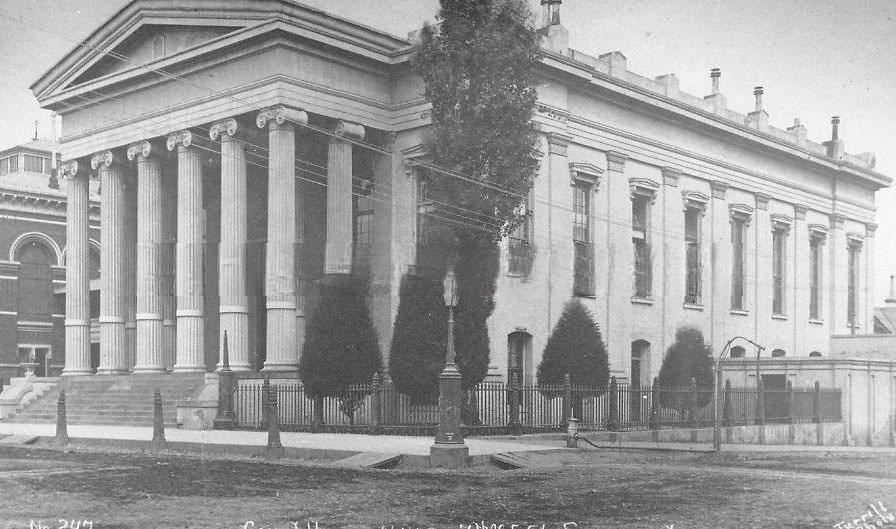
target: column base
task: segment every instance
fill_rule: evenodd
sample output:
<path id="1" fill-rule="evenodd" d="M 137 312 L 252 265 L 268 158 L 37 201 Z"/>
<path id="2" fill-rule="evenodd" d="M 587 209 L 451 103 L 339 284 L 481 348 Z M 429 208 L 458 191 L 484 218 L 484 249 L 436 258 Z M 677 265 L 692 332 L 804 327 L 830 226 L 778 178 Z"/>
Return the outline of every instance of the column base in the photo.
<path id="1" fill-rule="evenodd" d="M 91 376 L 95 374 L 93 370 L 88 368 L 65 368 L 60 376 Z"/>
<path id="2" fill-rule="evenodd" d="M 286 372 L 293 373 L 298 371 L 298 363 L 283 363 L 265 362 L 263 369 L 261 371 L 266 373 L 273 372 Z"/>
<path id="3" fill-rule="evenodd" d="M 236 372 L 246 372 L 253 371 L 251 365 L 247 364 L 230 364 L 229 371 Z M 219 363 L 216 367 L 215 372 L 221 372 L 222 367 Z"/>
<path id="4" fill-rule="evenodd" d="M 174 365 L 172 372 L 177 374 L 200 373 L 206 373 L 206 369 L 204 365 L 190 366 L 182 366 Z"/>
<path id="5" fill-rule="evenodd" d="M 139 366 L 134 368 L 131 374 L 135 375 L 152 374 L 165 374 L 168 372 L 162 367 L 157 367 Z"/>
<path id="6" fill-rule="evenodd" d="M 430 447 L 430 467 L 441 467 L 447 469 L 451 469 L 464 468 L 468 466 L 469 448 L 466 444 L 460 444 L 436 443 Z"/>
<path id="7" fill-rule="evenodd" d="M 126 368 L 99 368 L 96 373 L 98 375 L 125 375 L 130 374 L 130 371 Z"/>

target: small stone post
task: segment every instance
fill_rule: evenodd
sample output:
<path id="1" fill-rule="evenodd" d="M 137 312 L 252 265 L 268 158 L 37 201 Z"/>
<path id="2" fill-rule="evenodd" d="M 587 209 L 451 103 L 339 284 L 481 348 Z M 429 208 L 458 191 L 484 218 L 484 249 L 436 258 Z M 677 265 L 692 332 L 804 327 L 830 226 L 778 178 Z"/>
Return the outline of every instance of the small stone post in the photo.
<path id="1" fill-rule="evenodd" d="M 691 442 L 696 442 L 697 433 L 696 429 L 698 425 L 696 417 L 698 406 L 698 393 L 695 378 L 692 377 L 690 381 L 688 407 L 688 423 L 690 428 L 692 429 L 691 434 Z"/>
<path id="2" fill-rule="evenodd" d="M 218 409 L 213 424 L 213 429 L 228 429 L 232 428 L 235 422 L 235 417 L 233 411 L 234 378 L 229 363 L 228 337 L 226 329 L 223 336 L 222 355 L 222 361 L 221 366 L 218 372 L 218 384 L 219 388 L 218 401 Z"/>
<path id="3" fill-rule="evenodd" d="M 270 383 L 269 378 L 265 376 L 262 383 L 261 390 L 261 412 L 262 414 L 259 426 L 259 430 L 267 430 L 268 426 L 268 420 L 270 411 L 269 406 L 271 398 L 270 393 Z"/>
<path id="4" fill-rule="evenodd" d="M 381 394 L 382 377 L 379 373 L 375 373 L 372 378 L 371 384 L 372 390 L 371 396 L 370 421 L 368 434 L 373 435 L 378 435 L 382 419 L 381 410 L 381 405 L 382 401 Z"/>
<path id="5" fill-rule="evenodd" d="M 283 456 L 285 451 L 281 443 L 280 436 L 280 428 L 278 406 L 278 398 L 275 386 L 272 390 L 269 386 L 268 390 L 269 400 L 266 407 L 267 411 L 267 426 L 268 438 L 264 456 L 269 459 L 278 459 Z"/>
<path id="6" fill-rule="evenodd" d="M 578 428 L 579 418 L 571 417 L 568 423 L 566 438 L 566 444 L 567 448 L 577 448 L 578 432 Z"/>
<path id="7" fill-rule="evenodd" d="M 154 393 L 154 409 L 153 432 L 153 436 L 151 444 L 152 449 L 157 450 L 165 449 L 167 446 L 164 430 L 164 424 L 161 393 L 159 389 L 156 389 Z"/>
<path id="8" fill-rule="evenodd" d="M 614 375 L 611 379 L 609 387 L 609 412 L 607 426 L 608 431 L 618 431 L 618 385 L 616 377 Z"/>
<path id="9" fill-rule="evenodd" d="M 69 437 L 67 431 L 66 402 L 65 391 L 63 388 L 60 392 L 57 403 L 57 416 L 55 442 L 57 446 L 62 447 L 66 446 L 69 442 Z"/>

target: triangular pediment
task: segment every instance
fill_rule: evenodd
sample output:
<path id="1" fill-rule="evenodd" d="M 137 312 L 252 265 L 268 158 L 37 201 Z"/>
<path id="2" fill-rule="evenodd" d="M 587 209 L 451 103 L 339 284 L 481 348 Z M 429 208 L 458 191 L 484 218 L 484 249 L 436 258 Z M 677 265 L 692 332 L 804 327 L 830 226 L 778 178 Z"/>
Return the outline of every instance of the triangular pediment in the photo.
<path id="1" fill-rule="evenodd" d="M 109 52 L 99 57 L 97 61 L 69 83 L 69 86 L 76 86 L 103 76 L 116 73 L 160 59 L 202 44 L 241 28 L 218 26 L 193 26 L 150 24 L 143 24 Z"/>

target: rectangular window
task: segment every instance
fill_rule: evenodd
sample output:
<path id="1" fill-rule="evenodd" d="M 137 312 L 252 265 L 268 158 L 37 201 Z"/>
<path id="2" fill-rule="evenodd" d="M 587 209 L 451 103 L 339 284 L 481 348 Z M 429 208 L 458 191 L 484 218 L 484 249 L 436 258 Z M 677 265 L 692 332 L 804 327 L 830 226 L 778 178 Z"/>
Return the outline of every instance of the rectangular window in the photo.
<path id="1" fill-rule="evenodd" d="M 10 163 L 11 157 L 6 157 L 8 158 L 4 158 L 0 159 L 0 175 L 2 175 L 10 173 Z"/>
<path id="2" fill-rule="evenodd" d="M 651 249 L 649 241 L 649 198 L 644 196 L 633 196 L 632 201 L 632 232 L 633 254 L 633 271 L 634 297 L 649 298 L 652 292 L 652 268 Z"/>
<path id="3" fill-rule="evenodd" d="M 734 217 L 731 223 L 732 228 L 731 237 L 733 253 L 732 268 L 732 279 L 731 308 L 737 310 L 744 310 L 745 304 L 745 249 L 746 219 Z"/>
<path id="4" fill-rule="evenodd" d="M 854 327 L 857 322 L 857 314 L 858 302 L 857 298 L 858 292 L 859 270 L 859 262 L 860 246 L 856 244 L 850 244 L 848 252 L 848 288 L 847 311 L 848 323 L 850 327 Z"/>
<path id="5" fill-rule="evenodd" d="M 508 273 L 512 275 L 526 276 L 530 273 L 532 264 L 533 256 L 531 240 L 533 225 L 532 211 L 530 206 L 531 202 L 531 193 L 520 206 L 520 214 L 525 215 L 525 217 L 511 234 L 508 239 Z"/>
<path id="6" fill-rule="evenodd" d="M 30 172 L 43 173 L 43 162 L 44 158 L 39 156 L 35 156 L 26 154 L 24 157 L 24 169 L 26 172 Z"/>
<path id="7" fill-rule="evenodd" d="M 784 297 L 786 257 L 786 245 L 787 233 L 785 229 L 778 228 L 773 231 L 773 261 L 772 265 L 773 293 L 773 314 L 784 315 Z"/>
<path id="8" fill-rule="evenodd" d="M 702 284 L 701 271 L 702 267 L 701 260 L 701 230 L 702 210 L 697 207 L 688 207 L 685 213 L 685 236 L 686 258 L 686 292 L 685 303 L 692 304 L 700 304 Z"/>
<path id="9" fill-rule="evenodd" d="M 592 185 L 585 182 L 577 182 L 574 188 L 573 207 L 574 219 L 573 232 L 574 254 L 574 294 L 578 296 L 595 296 L 594 273 L 594 255 L 591 237 L 591 201 Z"/>
<path id="10" fill-rule="evenodd" d="M 12 156 L 8 158 L 9 169 L 9 173 L 15 173 L 19 171 L 18 156 Z"/>
<path id="11" fill-rule="evenodd" d="M 822 272 L 821 268 L 822 258 L 822 238 L 817 236 L 810 236 L 810 298 L 809 315 L 810 319 L 816 320 L 820 319 L 820 309 L 821 301 L 820 297 L 821 291 L 821 282 Z"/>
<path id="12" fill-rule="evenodd" d="M 355 196 L 353 201 L 354 211 L 353 256 L 353 273 L 363 276 L 369 273 L 373 239 L 373 199 L 369 196 Z"/>

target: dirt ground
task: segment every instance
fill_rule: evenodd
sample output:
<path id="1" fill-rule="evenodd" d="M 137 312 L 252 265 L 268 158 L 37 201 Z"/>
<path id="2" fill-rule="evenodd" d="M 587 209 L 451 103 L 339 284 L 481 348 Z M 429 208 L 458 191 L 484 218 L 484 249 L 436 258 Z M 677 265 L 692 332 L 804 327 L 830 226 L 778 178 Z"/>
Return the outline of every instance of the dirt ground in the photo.
<path id="1" fill-rule="evenodd" d="M 351 470 L 304 464 L 272 464 L 246 458 L 216 459 L 170 456 L 156 457 L 135 452 L 111 454 L 55 451 L 33 448 L 1 447 L 0 460 L 0 528 L 39 527 L 67 529 L 194 527 L 314 529 L 349 528 L 453 528 L 525 529 L 634 528 L 816 528 L 851 521 L 870 511 L 869 503 L 896 511 L 896 455 L 801 453 L 745 453 L 699 454 L 653 451 L 584 449 L 545 456 L 531 468 L 511 471 L 480 468 L 462 472 L 390 470 Z"/>

